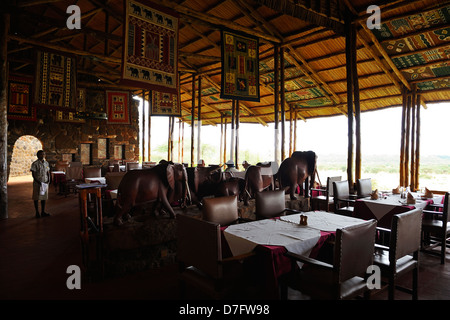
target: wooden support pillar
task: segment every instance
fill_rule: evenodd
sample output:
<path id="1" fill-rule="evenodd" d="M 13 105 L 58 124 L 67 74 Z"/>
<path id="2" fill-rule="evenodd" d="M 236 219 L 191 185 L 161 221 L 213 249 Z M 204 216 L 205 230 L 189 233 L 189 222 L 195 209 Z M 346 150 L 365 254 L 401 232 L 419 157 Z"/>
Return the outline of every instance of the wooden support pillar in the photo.
<path id="1" fill-rule="evenodd" d="M 279 164 L 280 164 L 278 153 L 279 147 L 279 58 L 278 60 L 279 54 L 279 47 L 276 43 L 274 46 L 274 85 L 275 83 L 274 98 L 274 161 Z"/>
<path id="2" fill-rule="evenodd" d="M 289 142 L 289 152 L 288 156 L 289 158 L 292 154 L 293 150 L 292 151 L 293 139 L 293 113 L 292 106 L 289 106 Z"/>
<path id="3" fill-rule="evenodd" d="M 239 134 L 240 114 L 240 105 L 239 100 L 236 100 L 235 103 L 235 119 L 236 133 L 235 152 L 235 168 L 238 169 L 239 169 Z"/>
<path id="4" fill-rule="evenodd" d="M 223 163 L 226 163 L 227 155 L 227 151 L 226 153 L 227 147 L 227 118 L 225 118 L 224 121 L 224 136 L 223 153 L 223 160 L 222 158 Z"/>
<path id="5" fill-rule="evenodd" d="M 181 118 L 179 118 L 178 127 L 178 144 L 177 151 L 178 149 L 177 156 L 177 161 L 178 163 L 182 163 L 181 156 L 181 142 L 182 126 L 182 122 Z"/>
<path id="6" fill-rule="evenodd" d="M 281 127 L 281 161 L 282 161 L 286 158 L 285 151 L 285 75 L 284 52 L 284 47 L 281 47 L 280 50 L 280 105 Z"/>
<path id="7" fill-rule="evenodd" d="M 345 28 L 346 60 L 347 87 L 347 99 L 348 131 L 348 141 L 347 164 L 347 179 L 349 184 L 349 188 L 351 191 L 354 189 L 353 172 L 353 82 L 352 61 L 353 63 L 352 54 L 352 41 L 353 39 L 352 34 L 352 30 L 351 21 L 348 17 L 345 22 Z"/>
<path id="8" fill-rule="evenodd" d="M 421 95 L 419 94 L 417 95 L 416 112 L 416 139 L 415 160 L 415 188 L 413 189 L 417 190 L 418 189 L 420 185 L 419 180 L 420 158 L 420 115 Z"/>
<path id="9" fill-rule="evenodd" d="M 7 52 L 7 41 L 9 29 L 10 15 L 5 13 L 1 13 L 0 16 L 2 18 L 0 21 L 0 219 L 8 219 L 8 202 L 7 185 L 8 177 L 7 154 L 7 129 L 8 125 L 7 118 L 7 79 L 8 75 Z"/>
<path id="10" fill-rule="evenodd" d="M 219 165 L 223 164 L 222 163 L 223 157 L 224 134 L 224 116 L 221 112 L 220 132 L 220 139 L 219 156 Z"/>
<path id="11" fill-rule="evenodd" d="M 410 189 L 411 191 L 415 191 L 415 132 L 415 124 L 416 120 L 415 113 L 415 100 L 416 94 L 415 90 L 414 90 L 411 97 L 411 125 L 410 140 L 411 138 L 410 145 Z"/>
<path id="12" fill-rule="evenodd" d="M 152 121 L 151 116 L 152 112 L 151 111 L 152 104 L 151 103 L 151 92 L 149 91 L 147 91 L 148 111 L 149 109 L 148 116 L 148 161 L 151 161 L 151 119 Z"/>
<path id="13" fill-rule="evenodd" d="M 400 173 L 399 186 L 405 186 L 405 148 L 406 126 L 406 121 L 407 99 L 407 92 L 405 87 L 403 85 L 402 90 L 402 109 L 401 128 L 401 132 L 400 161 Z"/>
<path id="14" fill-rule="evenodd" d="M 183 120 L 182 125 L 182 135 L 181 133 L 182 138 L 181 145 L 181 156 L 180 163 L 184 163 L 184 133 L 185 123 Z"/>
<path id="15" fill-rule="evenodd" d="M 145 144 L 145 137 L 146 129 L 147 115 L 145 111 L 145 90 L 142 90 L 141 96 L 142 102 L 141 106 L 142 108 L 142 135 L 140 139 L 141 139 L 142 150 L 140 150 L 140 154 L 142 154 L 141 161 L 146 161 L 147 157 L 147 147 Z"/>
<path id="16" fill-rule="evenodd" d="M 294 115 L 294 131 L 293 148 L 293 152 L 297 150 L 297 122 L 298 114 L 297 109 L 295 106 Z"/>
<path id="17" fill-rule="evenodd" d="M 231 130 L 230 149 L 230 156 L 229 160 L 234 161 L 235 149 L 235 102 L 236 102 L 233 98 L 232 103 L 232 107 L 231 126 Z"/>
<path id="18" fill-rule="evenodd" d="M 356 38 L 356 25 L 352 23 L 351 28 L 351 48 L 352 64 L 351 69 L 352 69 L 354 106 L 355 118 L 355 177 L 355 181 L 361 178 L 361 135 L 360 104 L 359 85 L 357 67 L 357 61 Z"/>
<path id="19" fill-rule="evenodd" d="M 192 102 L 191 109 L 191 160 L 191 167 L 195 166 L 194 165 L 194 141 L 195 129 L 194 131 L 195 125 L 195 74 L 193 74 L 192 77 L 192 97 L 191 104 Z"/>
<path id="20" fill-rule="evenodd" d="M 202 103 L 201 98 L 202 98 L 201 89 L 202 85 L 201 82 L 202 78 L 200 75 L 198 78 L 198 117 L 197 121 L 198 125 L 197 130 L 198 131 L 197 138 L 197 163 L 201 158 L 201 107 Z"/>
<path id="21" fill-rule="evenodd" d="M 404 185 L 406 188 L 409 184 L 409 165 L 410 157 L 409 159 L 410 151 L 410 141 L 411 119 L 411 95 L 410 92 L 407 96 L 406 120 L 405 141 L 405 174 Z"/>

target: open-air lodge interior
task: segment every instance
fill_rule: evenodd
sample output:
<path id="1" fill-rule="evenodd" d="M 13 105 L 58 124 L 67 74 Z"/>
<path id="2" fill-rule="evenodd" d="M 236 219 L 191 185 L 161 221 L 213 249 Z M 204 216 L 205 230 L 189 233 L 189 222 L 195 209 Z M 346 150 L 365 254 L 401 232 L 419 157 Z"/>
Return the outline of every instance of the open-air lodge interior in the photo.
<path id="1" fill-rule="evenodd" d="M 431 104 L 450 101 L 450 1 L 427 0 L 376 1 L 372 0 L 201 0 L 9 0 L 0 4 L 0 296 L 2 300 L 83 300 L 108 299 L 181 300 L 188 299 L 299 300 L 320 299 L 425 300 L 450 298 L 449 260 L 446 249 L 449 232 L 449 191 L 420 185 L 421 112 Z M 369 178 L 361 178 L 361 113 L 396 107 L 403 109 L 397 139 L 401 141 L 398 185 L 389 190 L 377 190 Z M 348 125 L 340 130 L 348 132 L 346 176 L 317 178 L 318 153 L 300 148 L 297 127 L 308 120 L 345 115 Z M 274 158 L 246 166 L 239 154 L 239 125 L 245 123 L 263 127 L 274 126 L 273 141 L 266 144 L 274 150 Z M 203 164 L 201 157 L 202 127 L 212 126 L 221 132 L 217 164 Z M 151 125 L 168 118 L 167 145 L 167 159 L 153 161 Z M 44 151 L 51 181 L 30 176 L 39 149 Z"/>

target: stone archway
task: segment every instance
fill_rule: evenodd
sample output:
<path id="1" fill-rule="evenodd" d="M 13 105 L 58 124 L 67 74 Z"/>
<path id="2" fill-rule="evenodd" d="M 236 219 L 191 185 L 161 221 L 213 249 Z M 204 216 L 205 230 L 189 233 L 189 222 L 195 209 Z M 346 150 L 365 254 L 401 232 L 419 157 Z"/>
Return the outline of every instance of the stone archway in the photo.
<path id="1" fill-rule="evenodd" d="M 41 141 L 35 137 L 30 135 L 23 135 L 17 139 L 13 147 L 12 156 L 10 164 L 9 177 L 14 177 L 21 176 L 30 175 L 30 169 L 32 162 L 37 159 L 36 155 L 37 151 L 43 148 Z"/>

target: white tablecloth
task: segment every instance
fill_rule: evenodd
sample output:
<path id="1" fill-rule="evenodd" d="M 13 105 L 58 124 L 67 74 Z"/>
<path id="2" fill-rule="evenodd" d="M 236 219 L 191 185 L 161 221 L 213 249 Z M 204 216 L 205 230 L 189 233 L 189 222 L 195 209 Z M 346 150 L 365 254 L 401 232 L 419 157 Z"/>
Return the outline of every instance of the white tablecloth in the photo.
<path id="1" fill-rule="evenodd" d="M 415 208 L 424 209 L 429 203 L 425 200 L 421 199 L 420 195 L 416 193 L 411 194 L 415 197 L 416 204 L 407 204 L 407 199 L 402 199 L 399 194 L 388 194 L 376 200 L 372 200 L 369 198 L 359 199 L 364 202 L 371 211 L 375 217 L 379 220 L 385 215 L 393 210 L 397 206 L 414 206 Z M 436 195 L 436 201 L 439 201 L 439 197 Z"/>
<path id="2" fill-rule="evenodd" d="M 247 253 L 251 251 L 258 245 L 270 245 L 283 246 L 288 250 L 297 254 L 308 255 L 317 243 L 321 235 L 321 231 L 336 231 L 336 229 L 352 225 L 363 223 L 364 220 L 334 214 L 321 211 L 301 213 L 308 216 L 308 226 L 299 225 L 300 218 L 300 214 L 295 214 L 281 217 L 280 219 L 267 219 L 251 222 L 233 225 L 229 226 L 223 233 L 233 255 L 238 255 Z"/>
<path id="3" fill-rule="evenodd" d="M 93 177 L 89 178 L 85 178 L 85 182 L 88 183 L 95 183 L 106 184 L 106 178 L 104 177 Z"/>

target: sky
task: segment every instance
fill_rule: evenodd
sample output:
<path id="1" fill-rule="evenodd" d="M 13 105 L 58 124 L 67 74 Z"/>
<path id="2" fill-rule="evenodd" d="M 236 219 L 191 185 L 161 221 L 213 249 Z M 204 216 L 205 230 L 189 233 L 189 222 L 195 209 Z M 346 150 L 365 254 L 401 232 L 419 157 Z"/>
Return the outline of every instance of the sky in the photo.
<path id="1" fill-rule="evenodd" d="M 402 110 L 401 106 L 387 109 L 361 113 L 361 126 L 362 154 L 367 155 L 399 154 L 400 148 L 401 114 Z M 297 127 L 297 150 L 305 151 L 312 150 L 319 154 L 347 154 L 347 116 L 339 116 L 316 119 L 311 119 L 306 121 L 298 120 Z M 421 156 L 436 155 L 437 150 L 440 155 L 450 155 L 450 148 L 442 148 L 443 140 L 450 135 L 450 103 L 443 103 L 439 104 L 429 104 L 427 109 L 421 109 L 421 143 L 420 148 Z M 267 157 L 273 157 L 274 141 L 274 133 L 273 124 L 266 126 L 258 124 L 252 124 L 240 123 L 239 142 L 240 150 L 249 150 L 253 151 L 266 152 Z M 152 117 L 152 145 L 167 144 L 167 138 L 168 118 L 160 117 Z M 201 133 L 201 143 L 219 146 L 220 140 L 220 126 L 215 126 L 202 126 Z M 289 122 L 286 122 L 286 150 L 289 150 L 288 140 L 289 128 Z M 185 127 L 185 141 L 190 139 L 190 125 Z M 178 137 L 178 125 L 176 125 L 175 137 Z M 230 146 L 230 141 L 228 136 L 226 145 Z M 228 126 L 227 135 L 231 131 Z"/>

